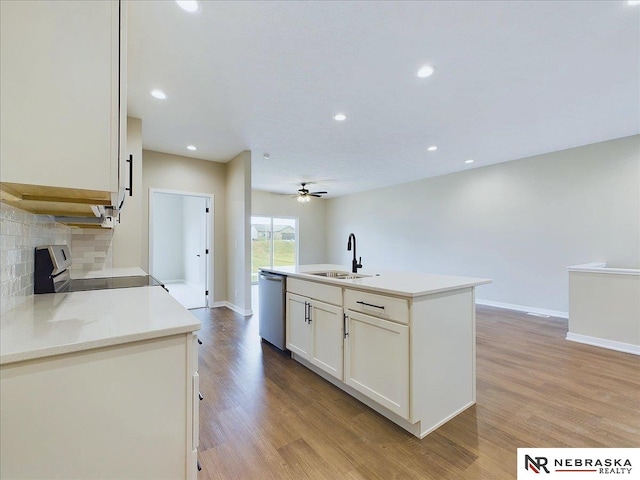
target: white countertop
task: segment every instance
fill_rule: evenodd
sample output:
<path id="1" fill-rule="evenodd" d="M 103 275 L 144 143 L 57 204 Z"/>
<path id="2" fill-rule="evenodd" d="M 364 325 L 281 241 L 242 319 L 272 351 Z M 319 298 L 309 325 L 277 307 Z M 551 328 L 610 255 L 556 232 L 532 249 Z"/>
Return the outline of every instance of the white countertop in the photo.
<path id="1" fill-rule="evenodd" d="M 125 267 L 123 268 L 112 268 L 100 270 L 95 270 L 84 272 L 70 272 L 70 277 L 73 279 L 82 279 L 105 278 L 118 277 L 141 276 L 146 276 L 148 273 L 139 267 Z"/>
<path id="2" fill-rule="evenodd" d="M 568 271 L 573 272 L 583 272 L 605 274 L 627 275 L 631 275 L 640 276 L 640 269 L 623 268 L 607 267 L 607 263 L 587 263 L 589 264 L 584 264 L 572 266 L 567 267 Z"/>
<path id="3" fill-rule="evenodd" d="M 321 271 L 332 270 L 351 272 L 350 267 L 330 264 L 317 264 L 292 267 L 261 268 L 261 270 L 293 277 L 352 288 L 407 297 L 416 297 L 492 283 L 490 279 L 409 272 L 389 271 L 375 271 L 359 270 L 358 274 L 372 276 L 362 278 L 350 279 L 338 279 L 318 276 L 308 273 Z"/>
<path id="4" fill-rule="evenodd" d="M 0 364 L 4 364 L 54 355 L 190 332 L 200 329 L 201 322 L 159 286 L 32 295 L 26 302 L 0 316 Z"/>

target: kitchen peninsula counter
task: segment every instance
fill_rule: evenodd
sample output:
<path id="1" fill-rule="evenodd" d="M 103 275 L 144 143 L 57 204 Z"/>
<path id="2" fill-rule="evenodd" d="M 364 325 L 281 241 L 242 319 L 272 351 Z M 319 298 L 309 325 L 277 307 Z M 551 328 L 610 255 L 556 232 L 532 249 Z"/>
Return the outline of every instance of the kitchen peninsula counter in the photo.
<path id="1" fill-rule="evenodd" d="M 200 322 L 160 286 L 141 287 L 33 295 L 26 301 L 1 316 L 0 323 L 0 365 L 27 360 L 156 338 L 195 331 L 200 328 Z"/>
<path id="2" fill-rule="evenodd" d="M 476 402 L 475 353 L 475 286 L 491 283 L 490 279 L 391 271 L 361 271 L 353 279 L 348 267 L 329 264 L 318 264 L 293 267 L 261 268 L 261 271 L 287 276 L 285 312 L 286 346 L 294 359 L 414 435 L 422 438 Z M 344 278 L 331 277 L 336 272 Z"/>
<path id="3" fill-rule="evenodd" d="M 0 325 L 0 458 L 0 478 L 98 478 L 141 479 L 170 478 L 196 480 L 197 474 L 198 420 L 198 347 L 195 332 L 201 323 L 160 286 L 137 287 L 34 295 L 16 308 L 2 315 Z"/>
<path id="4" fill-rule="evenodd" d="M 312 264 L 292 267 L 278 267 L 268 268 L 263 266 L 260 270 L 290 277 L 324 283 L 361 290 L 412 298 L 438 293 L 483 285 L 492 283 L 490 279 L 469 277 L 409 272 L 403 272 L 390 270 L 374 271 L 363 269 L 358 272 L 359 275 L 367 275 L 366 277 L 351 279 L 339 279 L 315 275 L 311 272 L 332 271 L 350 272 L 350 267 L 332 264 Z"/>

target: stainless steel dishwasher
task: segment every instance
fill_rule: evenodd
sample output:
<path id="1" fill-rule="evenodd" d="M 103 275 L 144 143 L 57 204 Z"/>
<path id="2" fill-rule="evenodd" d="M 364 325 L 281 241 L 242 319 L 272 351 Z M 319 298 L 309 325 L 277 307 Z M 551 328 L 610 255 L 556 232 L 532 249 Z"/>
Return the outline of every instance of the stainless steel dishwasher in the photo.
<path id="1" fill-rule="evenodd" d="M 259 335 L 266 341 L 284 351 L 286 346 L 285 331 L 285 305 L 286 283 L 286 276 L 260 271 L 259 276 Z"/>

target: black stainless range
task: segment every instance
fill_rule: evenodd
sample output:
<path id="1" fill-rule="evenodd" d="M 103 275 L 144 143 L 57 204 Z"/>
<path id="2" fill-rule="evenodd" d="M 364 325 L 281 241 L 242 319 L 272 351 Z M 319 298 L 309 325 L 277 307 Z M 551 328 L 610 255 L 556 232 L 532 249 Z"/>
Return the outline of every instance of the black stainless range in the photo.
<path id="1" fill-rule="evenodd" d="M 150 275 L 77 279 L 71 279 L 69 271 L 71 264 L 71 256 L 68 246 L 63 245 L 36 246 L 35 253 L 34 280 L 34 293 L 39 294 L 47 293 L 70 292 L 149 286 L 165 286 Z"/>

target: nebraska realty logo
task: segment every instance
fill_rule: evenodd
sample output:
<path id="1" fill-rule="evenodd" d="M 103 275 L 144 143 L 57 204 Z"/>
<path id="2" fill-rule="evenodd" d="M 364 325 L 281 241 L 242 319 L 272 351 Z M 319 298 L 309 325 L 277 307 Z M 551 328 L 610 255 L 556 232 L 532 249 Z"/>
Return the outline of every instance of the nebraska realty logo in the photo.
<path id="1" fill-rule="evenodd" d="M 517 476 L 518 480 L 535 478 L 540 479 L 547 479 L 568 478 L 584 480 L 595 478 L 640 478 L 640 448 L 517 448 Z"/>

